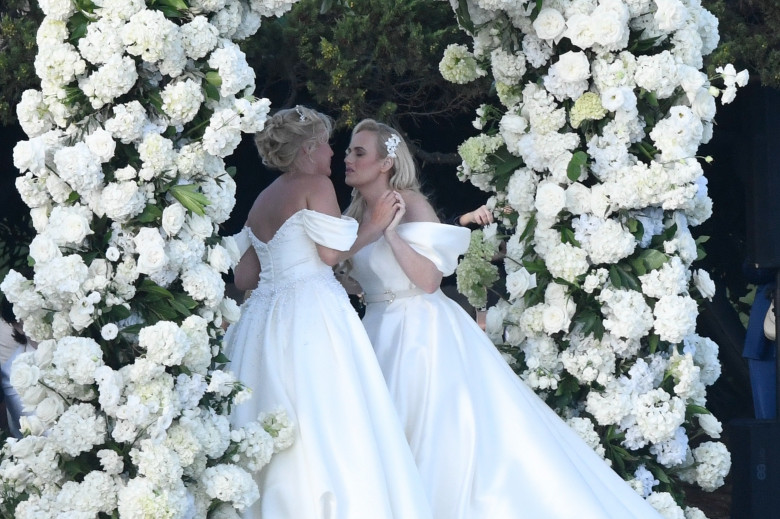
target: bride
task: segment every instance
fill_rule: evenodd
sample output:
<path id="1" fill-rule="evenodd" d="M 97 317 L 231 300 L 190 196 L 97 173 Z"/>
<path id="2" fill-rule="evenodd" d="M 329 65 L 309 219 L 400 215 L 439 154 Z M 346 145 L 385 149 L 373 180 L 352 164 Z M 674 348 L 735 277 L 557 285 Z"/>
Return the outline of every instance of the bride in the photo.
<path id="1" fill-rule="evenodd" d="M 406 432 L 436 519 L 570 519 L 660 519 L 660 515 L 622 479 L 511 370 L 482 330 L 460 307 L 438 289 L 443 276 L 453 273 L 459 256 L 469 245 L 469 229 L 439 223 L 434 211 L 419 189 L 414 162 L 406 145 L 394 129 L 372 120 L 364 120 L 354 128 L 346 159 L 346 183 L 353 188 L 353 199 L 345 214 L 365 222 L 375 217 L 385 192 L 394 189 L 400 207 L 380 239 L 356 252 L 349 273 L 362 287 L 367 308 L 363 320 Z"/>
<path id="2" fill-rule="evenodd" d="M 283 173 L 258 196 L 248 215 L 245 230 L 252 243 L 235 269 L 235 284 L 241 290 L 255 289 L 243 306 L 241 319 L 228 330 L 225 340 L 233 371 L 253 392 L 251 400 L 236 407 L 230 419 L 238 426 L 258 419 L 258 414 L 282 406 L 297 426 L 293 447 L 276 454 L 258 476 L 261 498 L 243 517 L 278 519 L 425 519 L 432 517 L 420 479 L 367 336 L 342 287 L 334 278 L 331 266 L 378 237 L 393 217 L 396 201 L 390 192 L 379 198 L 371 219 L 359 226 L 353 219 L 341 217 L 330 175 L 331 150 L 328 141 L 333 125 L 328 117 L 304 106 L 277 112 L 254 140 L 265 164 Z"/>

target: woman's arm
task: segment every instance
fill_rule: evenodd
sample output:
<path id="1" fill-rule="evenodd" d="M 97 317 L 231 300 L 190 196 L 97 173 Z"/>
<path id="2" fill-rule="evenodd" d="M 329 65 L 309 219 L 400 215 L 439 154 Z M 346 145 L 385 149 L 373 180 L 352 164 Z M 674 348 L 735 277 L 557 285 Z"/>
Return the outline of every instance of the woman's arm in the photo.
<path id="1" fill-rule="evenodd" d="M 323 262 L 330 266 L 334 266 L 354 255 L 356 252 L 379 238 L 396 213 L 399 203 L 391 191 L 388 191 L 378 203 L 370 219 L 360 223 L 356 239 L 349 251 L 341 251 L 317 244 L 318 253 Z M 325 177 L 316 177 L 312 184 L 313 189 L 307 197 L 307 208 L 336 217 L 341 217 L 334 188 L 330 180 Z"/>
<path id="2" fill-rule="evenodd" d="M 422 221 L 439 222 L 433 209 L 424 197 L 418 193 L 408 192 L 403 195 L 396 195 L 400 205 L 395 217 L 384 232 L 384 236 L 401 268 L 409 279 L 418 287 L 428 293 L 433 293 L 439 288 L 443 275 L 432 261 L 416 251 L 404 240 L 400 236 L 397 231 L 397 227 L 403 218 L 407 222 Z"/>
<path id="3" fill-rule="evenodd" d="M 234 269 L 234 283 L 237 289 L 242 291 L 253 290 L 258 285 L 261 268 L 259 260 L 253 247 L 250 247 L 244 254 Z"/>

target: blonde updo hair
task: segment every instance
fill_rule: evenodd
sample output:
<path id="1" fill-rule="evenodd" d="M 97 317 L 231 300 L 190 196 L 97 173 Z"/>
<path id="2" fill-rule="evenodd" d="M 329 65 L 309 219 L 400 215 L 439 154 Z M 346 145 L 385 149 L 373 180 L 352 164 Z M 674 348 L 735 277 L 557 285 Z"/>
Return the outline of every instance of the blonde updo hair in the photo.
<path id="1" fill-rule="evenodd" d="M 400 141 L 395 149 L 395 155 L 390 173 L 389 185 L 392 190 L 400 191 L 409 190 L 420 193 L 421 188 L 414 159 L 406 143 L 398 131 L 387 125 L 371 119 L 364 119 L 355 126 L 352 132 L 352 136 L 365 131 L 374 133 L 376 137 L 376 147 L 379 158 L 384 158 L 389 155 L 386 142 L 395 135 Z M 365 200 L 357 189 L 353 189 L 351 203 L 344 213 L 361 222 L 366 205 Z"/>
<path id="2" fill-rule="evenodd" d="M 311 152 L 316 146 L 325 142 L 329 139 L 333 129 L 333 120 L 326 115 L 312 109 L 299 105 L 293 108 L 281 110 L 267 120 L 263 130 L 255 134 L 254 139 L 256 147 L 264 165 L 270 168 L 285 172 L 289 171 L 293 166 L 301 148 Z"/>

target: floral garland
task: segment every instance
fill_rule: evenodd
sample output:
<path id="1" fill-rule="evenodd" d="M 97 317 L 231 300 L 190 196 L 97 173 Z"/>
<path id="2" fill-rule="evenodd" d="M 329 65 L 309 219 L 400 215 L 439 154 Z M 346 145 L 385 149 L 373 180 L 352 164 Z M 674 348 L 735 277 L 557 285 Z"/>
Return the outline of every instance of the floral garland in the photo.
<path id="1" fill-rule="evenodd" d="M 694 483 L 711 492 L 722 485 L 730 467 L 730 454 L 721 442 L 703 440 L 720 437 L 722 426 L 706 408 L 706 388 L 720 376 L 717 344 L 695 333 L 699 298 L 712 298 L 715 286 L 706 271 L 691 268 L 703 252 L 689 230 L 711 216 L 712 204 L 696 149 L 711 138 L 717 97 L 728 104 L 748 77 L 727 64 L 714 79 L 702 74 L 703 58 L 718 45 L 717 19 L 696 0 L 546 0 L 509 2 L 497 0 L 450 0 L 461 27 L 473 37 L 473 51 L 462 45 L 450 45 L 440 64 L 441 74 L 454 83 L 466 83 L 491 72 L 500 105 L 482 105 L 474 125 L 483 132 L 460 145 L 459 177 L 492 194 L 488 203 L 500 220 L 475 241 L 458 271 L 458 287 L 478 308 L 487 304 L 483 281 L 496 279 L 490 268 L 477 266 L 495 255 L 504 240 L 505 291 L 487 313 L 487 331 L 522 378 L 572 425 L 634 488 L 668 518 L 703 518 L 701 510 L 685 506 L 680 482 Z M 723 82 L 723 89 L 712 85 L 715 78 Z"/>
<path id="2" fill-rule="evenodd" d="M 240 260 L 239 244 L 233 238 L 219 238 L 217 226 L 228 218 L 235 202 L 236 186 L 222 159 L 234 151 L 243 133 L 262 130 L 271 103 L 252 97 L 255 76 L 235 42 L 256 33 L 262 17 L 281 16 L 296 0 L 39 0 L 46 16 L 37 33 L 36 69 L 42 88 L 25 92 L 16 112 L 29 139 L 16 144 L 13 161 L 22 174 L 15 183 L 30 211 L 37 234 L 29 247 L 34 273 L 29 277 L 11 270 L 0 286 L 38 349 L 21 354 L 14 363 L 11 379 L 29 413 L 20 420 L 24 438 L 7 440 L 0 464 L 0 515 L 19 518 L 120 516 L 130 518 L 233 517 L 260 496 L 252 474 L 292 442 L 293 426 L 282 411 L 260 415 L 255 423 L 232 429 L 227 416 L 232 407 L 250 393 L 227 369 L 221 342 L 223 322 L 234 322 L 240 313 L 236 302 L 225 297 L 222 276 Z"/>

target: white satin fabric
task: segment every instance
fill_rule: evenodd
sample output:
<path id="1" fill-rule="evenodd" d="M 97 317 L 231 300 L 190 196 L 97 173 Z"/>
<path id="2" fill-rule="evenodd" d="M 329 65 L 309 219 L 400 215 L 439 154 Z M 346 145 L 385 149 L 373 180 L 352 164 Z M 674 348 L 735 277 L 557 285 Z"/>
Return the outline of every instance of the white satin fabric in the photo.
<path id="1" fill-rule="evenodd" d="M 398 298 L 391 302 L 368 304 L 363 322 L 368 332 L 404 426 L 437 519 L 660 519 L 660 515 L 601 459 L 572 429 L 565 424 L 508 366 L 490 340 L 467 313 L 439 290 L 435 293 Z M 446 276 L 453 272 L 458 256 L 466 250 L 470 238 L 468 229 L 435 223 L 415 222 L 399 225 L 398 232 L 413 248 L 433 261 Z M 360 251 L 353 259 L 352 275 L 367 294 L 404 290 L 413 286 L 396 261 L 387 242 L 383 238 Z"/>
<path id="2" fill-rule="evenodd" d="M 253 391 L 251 400 L 236 407 L 230 419 L 238 426 L 257 419 L 258 413 L 283 406 L 297 427 L 293 446 L 275 455 L 257 478 L 262 498 L 244 514 L 244 518 L 287 519 L 430 519 L 430 510 L 419 476 L 370 344 L 364 330 L 341 285 L 335 279 L 331 268 L 319 260 L 316 243 L 346 251 L 356 239 L 357 223 L 350 218 L 337 218 L 304 209 L 290 217 L 267 244 L 248 233 L 262 265 L 259 285 L 242 307 L 241 319 L 230 327 L 225 338 L 233 372 Z"/>

